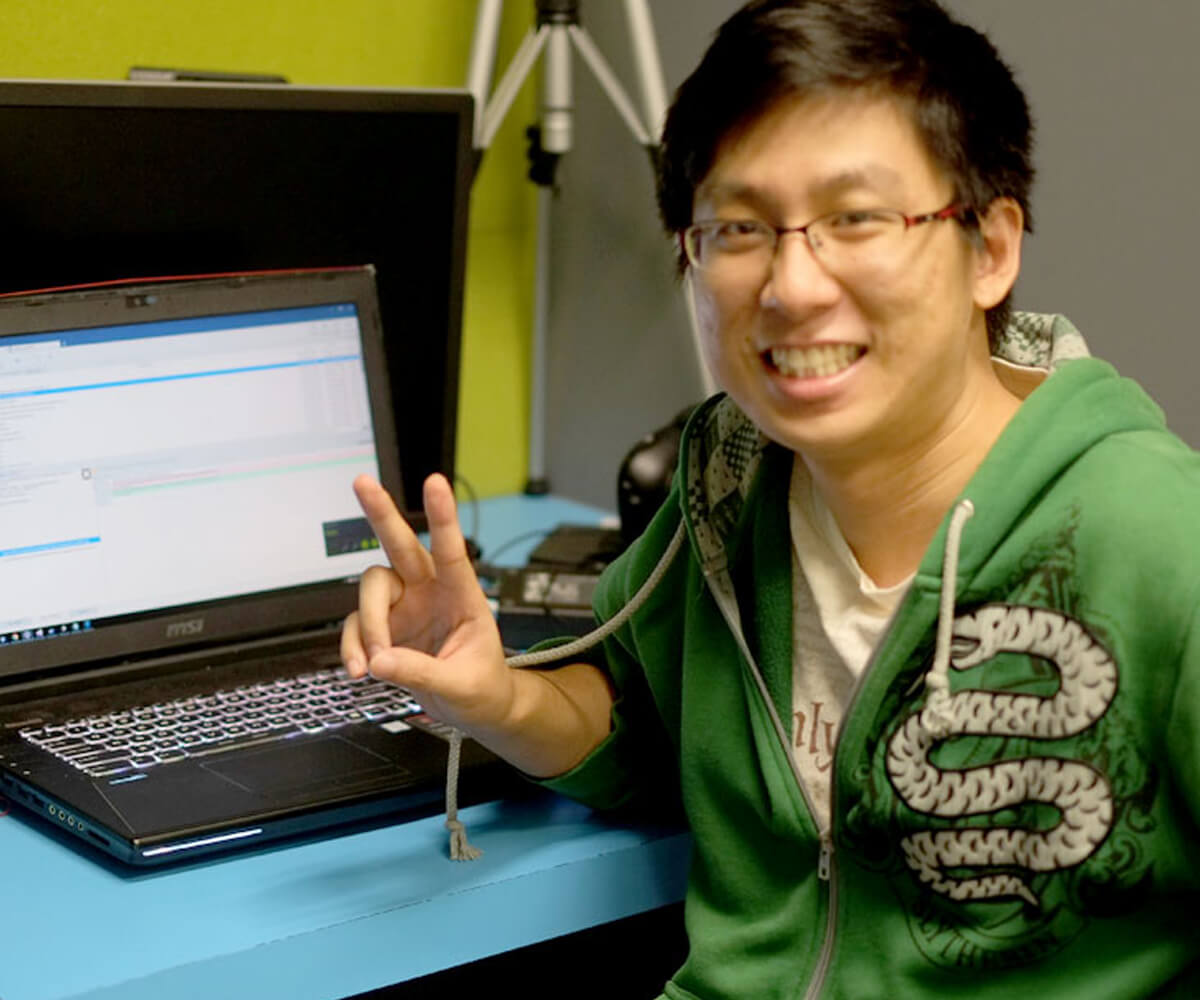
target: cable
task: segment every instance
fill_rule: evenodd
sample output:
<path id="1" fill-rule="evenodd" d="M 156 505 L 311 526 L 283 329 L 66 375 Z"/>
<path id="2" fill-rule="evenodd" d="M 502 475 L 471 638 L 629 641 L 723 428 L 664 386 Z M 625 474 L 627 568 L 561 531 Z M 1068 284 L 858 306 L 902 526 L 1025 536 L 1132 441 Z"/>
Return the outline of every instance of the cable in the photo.
<path id="1" fill-rule="evenodd" d="M 495 569 L 494 561 L 501 553 L 533 538 L 544 538 L 550 534 L 550 529 L 539 529 L 532 531 L 523 533 L 509 539 L 487 555 L 489 562 Z"/>
<path id="2" fill-rule="evenodd" d="M 611 619 L 579 639 L 538 652 L 519 655 L 506 659 L 507 665 L 514 668 L 526 668 L 559 661 L 588 650 L 620 629 L 645 602 L 662 579 L 686 537 L 686 526 L 682 520 L 666 549 L 651 573 L 627 604 Z"/>

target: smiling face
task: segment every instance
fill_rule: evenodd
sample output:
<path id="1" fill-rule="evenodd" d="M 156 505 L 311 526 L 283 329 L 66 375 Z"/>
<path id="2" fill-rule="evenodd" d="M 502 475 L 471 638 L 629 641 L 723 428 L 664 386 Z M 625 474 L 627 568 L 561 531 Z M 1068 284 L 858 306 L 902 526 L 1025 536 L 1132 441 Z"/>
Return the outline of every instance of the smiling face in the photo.
<path id="1" fill-rule="evenodd" d="M 978 399 L 996 388 L 988 356 L 985 311 L 1006 295 L 1012 279 L 998 282 L 984 249 L 956 221 L 932 221 L 905 230 L 894 266 L 870 276 L 835 276 L 817 260 L 803 234 L 782 235 L 772 262 L 759 273 L 728 281 L 706 271 L 691 274 L 702 343 L 713 376 L 769 437 L 817 462 L 856 463 L 886 454 L 917 455 L 970 419 Z M 867 92 L 839 92 L 781 101 L 722 143 L 712 168 L 695 192 L 694 220 L 756 220 L 777 227 L 796 227 L 832 213 L 893 209 L 910 216 L 939 211 L 954 199 L 953 185 L 926 152 L 905 102 Z"/>

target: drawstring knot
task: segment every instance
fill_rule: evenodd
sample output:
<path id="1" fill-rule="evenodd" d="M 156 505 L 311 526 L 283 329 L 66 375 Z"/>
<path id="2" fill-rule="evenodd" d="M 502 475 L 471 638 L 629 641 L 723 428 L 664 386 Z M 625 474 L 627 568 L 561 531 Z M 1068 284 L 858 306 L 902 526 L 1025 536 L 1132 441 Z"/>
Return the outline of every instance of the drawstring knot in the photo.
<path id="1" fill-rule="evenodd" d="M 925 679 L 925 685 L 929 695 L 921 715 L 921 727 L 935 740 L 941 740 L 948 736 L 953 725 L 953 708 L 947 678 L 930 673 Z"/>
<path id="2" fill-rule="evenodd" d="M 450 833 L 449 847 L 451 860 L 462 861 L 477 860 L 483 853 L 480 849 L 470 844 L 467 838 L 465 826 L 458 819 L 452 820 L 447 819 L 445 824 Z"/>
<path id="3" fill-rule="evenodd" d="M 942 584 L 934 661 L 923 682 L 929 695 L 920 717 L 921 728 L 934 740 L 944 739 L 950 734 L 954 721 L 952 697 L 949 690 L 949 668 L 957 582 L 959 552 L 965 523 L 974 514 L 974 505 L 966 498 L 956 505 L 951 515 L 943 557 Z"/>
<path id="4" fill-rule="evenodd" d="M 450 831 L 449 851 L 451 860 L 477 860 L 483 852 L 469 843 L 464 824 L 457 818 L 457 793 L 462 741 L 462 733 L 455 727 L 450 733 L 449 755 L 447 767 L 446 811 L 445 827 Z"/>

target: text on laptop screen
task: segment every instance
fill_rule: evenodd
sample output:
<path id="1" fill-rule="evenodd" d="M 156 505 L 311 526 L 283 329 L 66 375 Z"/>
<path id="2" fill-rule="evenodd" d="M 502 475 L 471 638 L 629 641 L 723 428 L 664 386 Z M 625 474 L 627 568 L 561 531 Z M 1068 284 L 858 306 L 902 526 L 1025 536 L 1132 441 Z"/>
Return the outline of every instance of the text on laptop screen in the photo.
<path id="1" fill-rule="evenodd" d="M 348 486 L 358 473 L 379 475 L 357 315 L 351 303 L 18 336 L 0 341 L 0 606 L 0 633 L 6 642 L 31 640 L 92 627 L 111 617 L 356 576 L 382 556 Z"/>

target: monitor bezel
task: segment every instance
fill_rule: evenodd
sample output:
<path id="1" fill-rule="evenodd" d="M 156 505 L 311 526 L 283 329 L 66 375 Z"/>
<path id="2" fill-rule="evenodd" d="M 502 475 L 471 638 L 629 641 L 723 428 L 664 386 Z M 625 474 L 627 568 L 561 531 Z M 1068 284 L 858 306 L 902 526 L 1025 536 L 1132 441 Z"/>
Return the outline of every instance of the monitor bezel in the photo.
<path id="1" fill-rule="evenodd" d="M 439 412 L 408 413 L 399 398 L 396 407 L 398 429 L 419 426 L 422 434 L 437 436 L 434 445 L 409 445 L 403 460 L 406 478 L 398 497 L 407 516 L 417 524 L 423 523 L 420 497 L 423 479 L 432 472 L 441 472 L 453 479 L 455 471 L 470 193 L 475 169 L 473 139 L 475 100 L 466 89 L 448 88 L 319 87 L 289 84 L 217 83 L 183 81 L 101 81 L 0 79 L 0 115 L 5 107 L 38 107 L 134 109 L 251 111 L 268 116 L 300 111 L 412 114 L 445 116 L 451 124 L 455 149 L 438 152 L 450 154 L 453 188 L 444 329 L 436 332 L 442 339 L 441 370 L 429 376 L 440 379 L 443 390 Z M 400 274 L 380 273 L 379 284 L 388 363 L 395 384 L 406 363 L 398 347 L 405 318 L 401 308 L 405 295 L 415 294 Z M 278 259 L 254 264 L 255 268 L 321 267 L 336 264 L 379 264 L 374 260 L 300 260 L 288 258 L 286 247 L 280 247 Z M 130 278 L 159 278 L 171 275 L 169 263 L 161 273 L 121 275 Z M 0 291 L 35 291 L 7 286 L 0 275 Z M 75 283 L 48 281 L 40 287 Z M 216 265 L 208 270 L 227 270 Z"/>

